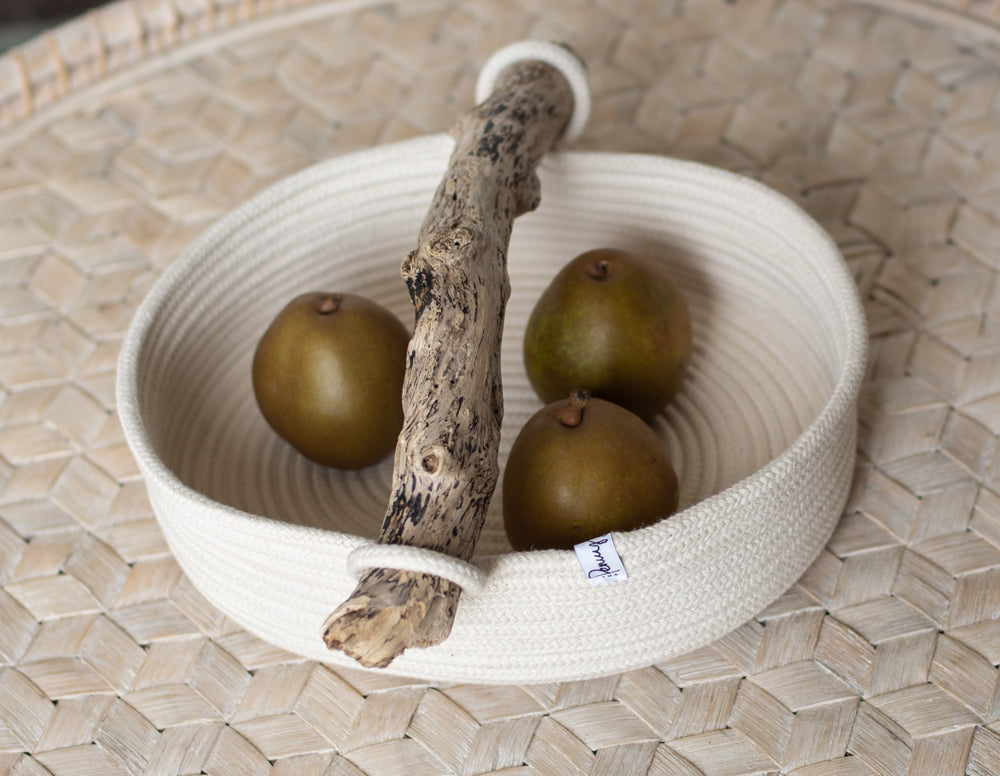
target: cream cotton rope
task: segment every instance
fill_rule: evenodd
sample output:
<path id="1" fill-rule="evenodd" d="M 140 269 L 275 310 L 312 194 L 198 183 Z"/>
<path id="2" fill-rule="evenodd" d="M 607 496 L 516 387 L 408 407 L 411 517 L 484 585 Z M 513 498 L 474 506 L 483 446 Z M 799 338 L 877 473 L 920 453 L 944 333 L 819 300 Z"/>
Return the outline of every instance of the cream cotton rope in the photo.
<path id="1" fill-rule="evenodd" d="M 357 579 L 365 569 L 376 567 L 394 568 L 425 573 L 441 577 L 461 586 L 466 594 L 474 594 L 480 591 L 484 583 L 484 573 L 473 564 L 438 552 L 413 546 L 372 543 L 360 546 L 349 553 L 346 563 L 348 572 Z"/>
<path id="2" fill-rule="evenodd" d="M 516 62 L 530 60 L 542 61 L 558 69 L 568 82 L 574 98 L 573 112 L 560 140 L 563 144 L 571 142 L 581 134 L 588 120 L 591 106 L 591 98 L 584 64 L 576 55 L 562 46 L 544 41 L 521 41 L 504 47 L 493 54 L 484 65 L 477 80 L 475 96 L 477 103 L 485 100 L 491 93 L 497 77 L 507 67 Z"/>

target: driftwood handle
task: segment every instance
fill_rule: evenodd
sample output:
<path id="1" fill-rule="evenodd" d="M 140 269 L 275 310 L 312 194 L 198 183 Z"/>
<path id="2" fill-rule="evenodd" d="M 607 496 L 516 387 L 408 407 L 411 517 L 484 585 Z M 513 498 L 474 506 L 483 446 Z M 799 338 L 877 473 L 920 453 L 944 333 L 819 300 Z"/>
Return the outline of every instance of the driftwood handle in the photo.
<path id="1" fill-rule="evenodd" d="M 459 119 L 452 131 L 457 143 L 418 236 L 418 247 L 403 260 L 402 270 L 416 313 L 403 392 L 404 424 L 395 452 L 392 492 L 378 542 L 416 546 L 470 561 L 498 479 L 498 450 L 503 407 L 499 349 L 509 288 L 506 257 L 514 218 L 538 206 L 541 191 L 535 168 L 565 130 L 574 108 L 572 87 L 558 68 L 539 60 L 514 61 L 498 75 L 491 95 Z M 327 646 L 345 652 L 367 667 L 384 667 L 409 647 L 427 647 L 441 642 L 449 635 L 461 591 L 457 584 L 427 573 L 373 567 L 363 572 L 352 595 L 332 613 L 322 629 Z"/>

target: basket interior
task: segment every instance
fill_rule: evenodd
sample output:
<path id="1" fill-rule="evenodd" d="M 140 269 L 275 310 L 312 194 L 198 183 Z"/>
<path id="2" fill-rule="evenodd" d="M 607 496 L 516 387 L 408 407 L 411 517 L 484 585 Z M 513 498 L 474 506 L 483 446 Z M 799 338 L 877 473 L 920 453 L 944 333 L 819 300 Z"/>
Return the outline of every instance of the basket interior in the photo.
<path id="1" fill-rule="evenodd" d="M 767 207 L 755 205 L 756 183 L 745 189 L 729 177 L 708 186 L 697 166 L 667 163 L 660 173 L 638 164 L 634 172 L 606 157 L 615 173 L 603 173 L 601 164 L 576 165 L 586 154 L 567 154 L 542 166 L 542 206 L 516 221 L 507 261 L 511 283 L 502 356 L 505 411 L 500 457 L 501 468 L 517 430 L 541 404 L 529 386 L 520 355 L 524 327 L 536 299 L 560 267 L 583 250 L 606 245 L 644 252 L 665 262 L 687 296 L 693 318 L 695 351 L 686 386 L 654 427 L 673 458 L 680 478 L 682 509 L 747 478 L 788 447 L 822 410 L 839 378 L 846 346 L 840 334 L 844 308 L 823 265 L 803 251 L 785 220 L 768 218 Z M 285 185 L 281 195 L 253 201 L 194 249 L 154 302 L 137 369 L 139 409 L 154 453 L 181 483 L 215 501 L 255 515 L 372 538 L 376 537 L 389 496 L 392 459 L 360 472 L 336 472 L 308 462 L 274 434 L 255 407 L 249 366 L 258 337 L 279 309 L 292 297 L 306 290 L 351 291 L 381 302 L 409 325 L 413 313 L 398 265 L 411 248 L 446 156 L 407 172 L 325 175 Z M 498 487 L 476 553 L 484 556 L 510 550 L 503 532 Z"/>

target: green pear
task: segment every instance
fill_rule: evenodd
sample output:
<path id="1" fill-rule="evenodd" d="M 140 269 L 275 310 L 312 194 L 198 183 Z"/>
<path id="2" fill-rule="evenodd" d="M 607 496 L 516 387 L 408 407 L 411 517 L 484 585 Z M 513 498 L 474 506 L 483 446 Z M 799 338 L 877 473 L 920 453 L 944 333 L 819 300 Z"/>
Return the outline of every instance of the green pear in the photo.
<path id="1" fill-rule="evenodd" d="M 662 264 L 650 258 L 611 248 L 600 248 L 579 255 L 560 270 L 542 294 L 528 319 L 523 344 L 524 361 L 529 381 L 543 402 L 549 403 L 566 396 L 575 387 L 585 388 L 597 397 L 617 403 L 648 421 L 664 409 L 679 390 L 690 363 L 692 348 L 692 329 L 687 301 Z"/>
<path id="2" fill-rule="evenodd" d="M 612 531 L 625 531 L 651 524 L 676 512 L 679 496 L 678 479 L 668 453 L 655 433 L 638 416 L 611 402 L 590 396 L 585 390 L 573 390 L 568 398 L 549 404 L 533 415 L 515 438 L 506 463 L 502 483 L 502 511 L 507 537 L 515 550 L 566 548 Z"/>
<path id="3" fill-rule="evenodd" d="M 310 460 L 336 469 L 355 470 L 371 466 L 392 453 L 403 423 L 402 388 L 410 335 L 400 320 L 388 310 L 363 296 L 346 293 L 309 292 L 296 297 L 281 310 L 259 340 L 251 366 L 254 395 L 262 414 L 274 431 Z"/>

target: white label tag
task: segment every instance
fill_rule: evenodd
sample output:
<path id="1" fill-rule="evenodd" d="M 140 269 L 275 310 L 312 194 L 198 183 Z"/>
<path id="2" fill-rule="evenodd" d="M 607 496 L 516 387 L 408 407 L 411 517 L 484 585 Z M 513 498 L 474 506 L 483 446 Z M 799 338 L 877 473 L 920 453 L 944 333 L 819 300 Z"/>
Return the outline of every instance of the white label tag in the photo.
<path id="1" fill-rule="evenodd" d="M 596 585 L 617 580 L 626 580 L 628 576 L 614 543 L 612 534 L 609 533 L 575 545 L 574 549 L 579 562 L 585 574 L 592 585 Z"/>

